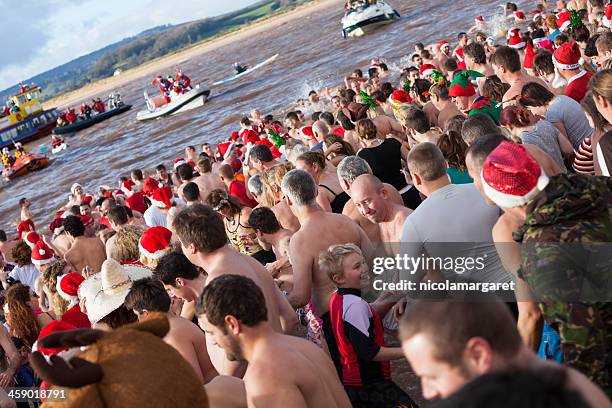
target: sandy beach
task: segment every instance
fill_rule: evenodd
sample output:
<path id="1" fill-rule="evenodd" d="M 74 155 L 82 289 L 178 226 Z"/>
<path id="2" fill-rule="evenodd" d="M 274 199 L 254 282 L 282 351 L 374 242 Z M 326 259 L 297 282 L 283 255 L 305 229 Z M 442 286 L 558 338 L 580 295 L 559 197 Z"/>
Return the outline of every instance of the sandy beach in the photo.
<path id="1" fill-rule="evenodd" d="M 295 9 L 261 21 L 252 23 L 236 31 L 231 32 L 171 54 L 148 62 L 141 65 L 124 71 L 119 75 L 102 79 L 78 89 L 55 97 L 43 103 L 46 109 L 54 107 L 63 108 L 69 105 L 74 105 L 83 100 L 89 100 L 94 97 L 104 95 L 116 88 L 130 82 L 143 77 L 149 77 L 161 71 L 177 65 L 181 62 L 214 50 L 240 40 L 251 37 L 286 23 L 302 18 L 315 11 L 329 6 L 335 3 L 342 4 L 337 0 L 315 0 L 317 1 L 300 6 Z"/>

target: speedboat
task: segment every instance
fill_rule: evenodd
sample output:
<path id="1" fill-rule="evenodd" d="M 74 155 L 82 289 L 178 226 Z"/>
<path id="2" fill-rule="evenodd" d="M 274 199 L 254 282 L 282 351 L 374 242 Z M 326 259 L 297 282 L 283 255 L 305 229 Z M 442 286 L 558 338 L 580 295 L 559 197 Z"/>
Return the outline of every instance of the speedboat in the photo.
<path id="1" fill-rule="evenodd" d="M 358 7 L 347 10 L 342 20 L 342 33 L 343 37 L 352 36 L 358 37 L 373 31 L 379 26 L 390 23 L 399 18 L 400 14 L 388 4 L 381 0 L 366 0 Z"/>
<path id="2" fill-rule="evenodd" d="M 190 91 L 180 94 L 173 93 L 170 102 L 166 102 L 163 96 L 150 97 L 145 89 L 144 96 L 147 106 L 147 110 L 138 111 L 136 119 L 141 121 L 153 119 L 164 116 L 171 115 L 199 107 L 203 106 L 210 94 L 210 89 L 197 83 Z"/>
<path id="3" fill-rule="evenodd" d="M 2 172 L 3 178 L 7 181 L 12 180 L 29 172 L 39 170 L 48 166 L 50 160 L 45 155 L 39 154 L 26 154 L 16 159 L 15 163 L 9 168 L 5 168 Z"/>
<path id="4" fill-rule="evenodd" d="M 93 114 L 88 118 L 79 119 L 74 122 L 64 126 L 60 126 L 56 127 L 53 131 L 54 134 L 63 134 L 75 132 L 85 129 L 111 117 L 122 113 L 130 109 L 131 109 L 132 105 L 123 105 L 123 104 L 117 107 L 97 114 Z"/>

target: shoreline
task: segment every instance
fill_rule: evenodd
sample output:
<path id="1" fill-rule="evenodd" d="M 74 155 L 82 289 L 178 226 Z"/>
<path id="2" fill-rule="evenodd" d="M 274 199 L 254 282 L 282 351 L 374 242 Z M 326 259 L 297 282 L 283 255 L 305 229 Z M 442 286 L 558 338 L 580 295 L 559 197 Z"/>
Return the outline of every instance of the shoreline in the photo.
<path id="1" fill-rule="evenodd" d="M 119 75 L 101 79 L 75 90 L 54 97 L 42 103 L 45 110 L 55 107 L 59 109 L 76 104 L 82 100 L 108 93 L 116 88 L 143 77 L 152 75 L 159 71 L 177 65 L 183 60 L 192 58 L 217 49 L 223 46 L 257 34 L 279 26 L 304 16 L 316 9 L 324 8 L 334 3 L 338 3 L 338 0 L 314 0 L 314 1 L 286 11 L 282 11 L 277 14 L 249 24 L 233 31 L 227 32 L 160 57 L 124 71 Z"/>

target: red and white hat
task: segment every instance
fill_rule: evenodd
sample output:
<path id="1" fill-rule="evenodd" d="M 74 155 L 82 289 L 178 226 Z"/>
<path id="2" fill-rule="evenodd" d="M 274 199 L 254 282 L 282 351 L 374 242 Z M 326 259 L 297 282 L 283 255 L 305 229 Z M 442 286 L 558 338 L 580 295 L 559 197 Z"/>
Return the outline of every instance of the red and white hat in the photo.
<path id="1" fill-rule="evenodd" d="M 443 40 L 439 41 L 440 50 L 441 49 L 446 47 L 450 48 L 450 46 L 446 40 Z"/>
<path id="2" fill-rule="evenodd" d="M 33 249 L 37 242 L 39 242 L 41 239 L 40 235 L 37 232 L 33 231 L 29 231 L 24 234 L 24 238 L 23 239 L 26 244 L 32 249 Z"/>
<path id="3" fill-rule="evenodd" d="M 393 109 L 398 110 L 405 106 L 409 106 L 412 102 L 412 100 L 409 94 L 403 90 L 397 89 L 389 96 L 388 102 Z"/>
<path id="4" fill-rule="evenodd" d="M 155 189 L 150 199 L 152 204 L 153 205 L 159 208 L 163 208 L 170 209 L 172 206 L 172 201 L 173 195 L 171 186 L 163 186 L 165 187 Z"/>
<path id="5" fill-rule="evenodd" d="M 559 30 L 564 31 L 570 27 L 571 23 L 571 15 L 569 11 L 561 11 L 557 16 L 556 23 L 559 29 Z"/>
<path id="6" fill-rule="evenodd" d="M 554 51 L 553 56 L 553 62 L 555 66 L 559 69 L 570 70 L 578 69 L 580 66 L 581 53 L 578 44 L 575 42 L 567 42 L 562 44 Z"/>
<path id="7" fill-rule="evenodd" d="M 17 229 L 18 235 L 18 239 L 22 239 L 23 234 L 30 231 L 35 231 L 35 226 L 32 220 L 31 219 L 27 219 L 27 220 L 22 221 L 18 224 Z"/>
<path id="8" fill-rule="evenodd" d="M 505 141 L 489 154 L 484 163 L 481 175 L 485 195 L 500 207 L 510 208 L 525 205 L 534 199 L 548 184 L 549 180 L 540 165 L 527 151 L 524 146 Z"/>
<path id="9" fill-rule="evenodd" d="M 121 191 L 123 191 L 126 195 L 130 195 L 132 192 L 132 188 L 133 188 L 135 184 L 131 179 L 127 179 L 126 181 L 122 182 L 121 187 Z"/>
<path id="10" fill-rule="evenodd" d="M 609 4 L 605 9 L 605 13 L 603 18 L 602 19 L 602 23 L 605 27 L 610 28 L 612 28 L 612 4 Z"/>
<path id="11" fill-rule="evenodd" d="M 516 22 L 521 22 L 525 21 L 526 18 L 524 13 L 522 10 L 518 10 L 514 12 L 514 18 Z"/>
<path id="12" fill-rule="evenodd" d="M 56 290 L 59 295 L 64 299 L 70 303 L 69 307 L 73 307 L 74 305 L 78 304 L 79 300 L 78 295 L 78 290 L 80 285 L 85 279 L 81 274 L 74 272 L 70 272 L 62 275 L 57 278 L 56 286 Z"/>
<path id="13" fill-rule="evenodd" d="M 300 133 L 302 136 L 303 137 L 311 140 L 315 140 L 314 134 L 311 126 L 305 126 L 301 128 L 300 129 Z"/>
<path id="14" fill-rule="evenodd" d="M 435 66 L 431 64 L 425 64 L 423 65 L 422 65 L 419 72 L 421 77 L 429 76 L 432 75 L 435 70 Z"/>
<path id="15" fill-rule="evenodd" d="M 36 244 L 32 250 L 31 259 L 32 263 L 38 266 L 45 265 L 51 263 L 55 261 L 54 252 L 41 240 L 36 243 Z"/>
<path id="16" fill-rule="evenodd" d="M 520 30 L 517 28 L 513 28 L 509 30 L 507 35 L 508 39 L 508 46 L 515 49 L 520 49 L 524 48 L 526 44 L 525 43 L 522 38 L 520 34 Z"/>
<path id="17" fill-rule="evenodd" d="M 69 349 L 71 347 L 45 348 L 39 346 L 39 342 L 46 337 L 52 334 L 64 331 L 74 330 L 78 328 L 64 321 L 58 320 L 53 320 L 43 327 L 40 332 L 37 340 L 32 347 L 32 351 L 38 351 L 43 354 L 46 358 L 49 356 L 61 353 Z"/>
<path id="18" fill-rule="evenodd" d="M 181 165 L 186 164 L 186 162 L 182 157 L 178 157 L 180 158 L 175 159 L 173 164 L 173 168 L 175 169 Z"/>
<path id="19" fill-rule="evenodd" d="M 483 23 L 484 21 L 484 19 L 482 15 L 480 15 L 475 17 L 475 22 L 478 23 Z"/>
<path id="20" fill-rule="evenodd" d="M 140 254 L 150 259 L 159 259 L 167 253 L 166 249 L 170 246 L 172 232 L 167 228 L 160 226 L 156 226 L 148 229 L 143 233 L 139 241 L 139 248 Z"/>
<path id="21" fill-rule="evenodd" d="M 218 152 L 223 156 L 223 159 L 227 159 L 231 153 L 232 150 L 234 146 L 234 143 L 230 142 L 229 142 L 218 143 L 217 148 Z"/>
<path id="22" fill-rule="evenodd" d="M 64 222 L 64 218 L 60 216 L 56 217 L 51 223 L 49 227 L 50 231 L 55 235 L 58 235 L 64 231 L 63 222 Z"/>

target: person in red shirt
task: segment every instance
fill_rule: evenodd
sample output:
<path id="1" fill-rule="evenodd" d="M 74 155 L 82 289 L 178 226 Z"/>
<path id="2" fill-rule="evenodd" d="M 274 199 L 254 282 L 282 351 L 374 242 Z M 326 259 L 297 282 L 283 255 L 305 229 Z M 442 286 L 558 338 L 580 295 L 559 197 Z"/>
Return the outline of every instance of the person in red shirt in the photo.
<path id="1" fill-rule="evenodd" d="M 258 142 L 260 138 L 257 132 L 253 128 L 253 124 L 248 117 L 243 117 L 240 123 L 241 129 L 239 132 L 239 138 L 241 138 L 244 145 L 248 145 L 250 143 L 254 144 Z"/>
<path id="2" fill-rule="evenodd" d="M 246 188 L 244 184 L 234 178 L 234 172 L 231 166 L 227 164 L 219 166 L 218 172 L 220 177 L 222 181 L 226 186 L 229 195 L 235 196 L 245 206 L 252 208 L 256 207 L 258 205 L 257 201 L 256 201 L 248 196 Z"/>
<path id="3" fill-rule="evenodd" d="M 558 73 L 568 84 L 565 93 L 566 96 L 570 97 L 580 103 L 584 97 L 589 88 L 589 81 L 593 74 L 582 69 L 580 64 L 581 54 L 579 46 L 576 42 L 568 42 L 559 46 L 553 54 L 553 62 Z"/>

